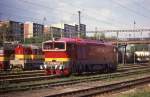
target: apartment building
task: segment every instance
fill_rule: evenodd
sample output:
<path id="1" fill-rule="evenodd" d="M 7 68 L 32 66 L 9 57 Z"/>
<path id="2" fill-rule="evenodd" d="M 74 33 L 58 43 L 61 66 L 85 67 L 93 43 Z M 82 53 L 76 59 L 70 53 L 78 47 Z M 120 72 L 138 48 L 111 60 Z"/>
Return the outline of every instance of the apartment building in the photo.
<path id="1" fill-rule="evenodd" d="M 24 34 L 23 36 L 24 30 L 24 28 L 23 23 L 10 20 L 5 20 L 7 21 L 0 21 L 1 28 L 0 33 L 1 31 L 1 35 L 0 35 L 3 39 L 3 41 L 23 41 L 23 38 Z"/>
<path id="2" fill-rule="evenodd" d="M 44 25 L 36 23 L 30 22 L 25 22 L 24 25 L 24 38 L 30 38 L 40 36 L 42 36 L 44 32 Z"/>
<path id="3" fill-rule="evenodd" d="M 50 26 L 62 29 L 63 30 L 62 34 L 63 32 L 63 36 L 68 37 L 76 37 L 78 35 L 79 31 L 78 32 L 79 27 L 78 29 L 79 26 L 76 24 L 53 24 Z M 86 32 L 86 25 L 85 24 L 81 24 L 80 27 L 80 35 L 82 32 L 84 36 Z"/>

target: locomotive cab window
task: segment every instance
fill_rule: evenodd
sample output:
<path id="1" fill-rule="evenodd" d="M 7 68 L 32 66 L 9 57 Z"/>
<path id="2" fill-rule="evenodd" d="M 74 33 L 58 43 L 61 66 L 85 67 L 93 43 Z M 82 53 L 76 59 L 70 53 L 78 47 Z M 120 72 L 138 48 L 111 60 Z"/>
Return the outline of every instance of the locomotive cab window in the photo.
<path id="1" fill-rule="evenodd" d="M 54 43 L 54 49 L 65 49 L 65 45 L 66 44 L 62 43 L 57 42 L 59 43 Z"/>
<path id="2" fill-rule="evenodd" d="M 53 50 L 51 51 L 56 50 L 65 50 L 65 43 L 63 42 L 47 42 L 49 43 L 44 43 L 43 45 L 43 49 L 46 50 Z"/>

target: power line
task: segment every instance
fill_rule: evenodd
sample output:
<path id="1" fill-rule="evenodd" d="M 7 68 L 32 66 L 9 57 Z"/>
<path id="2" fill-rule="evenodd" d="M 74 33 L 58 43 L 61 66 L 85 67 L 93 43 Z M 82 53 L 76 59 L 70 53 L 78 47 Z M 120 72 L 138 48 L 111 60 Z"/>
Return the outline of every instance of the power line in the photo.
<path id="1" fill-rule="evenodd" d="M 27 4 L 31 4 L 29 5 L 37 7 L 42 7 L 43 8 L 44 7 L 45 8 L 54 10 L 60 13 L 61 11 L 58 10 L 58 9 L 47 6 L 43 5 L 44 4 L 34 3 L 30 1 L 24 0 L 18 0 L 19 2 L 23 2 Z M 73 14 L 73 13 L 65 10 L 65 12 L 69 14 Z"/>
<path id="2" fill-rule="evenodd" d="M 11 21 L 12 19 L 12 17 L 16 18 L 20 18 L 21 20 L 25 20 L 23 19 L 27 18 L 31 21 L 32 18 L 32 21 L 36 21 L 36 22 L 40 20 L 41 22 L 41 19 L 37 18 L 39 19 L 35 18 L 26 16 L 22 16 L 17 14 L 11 13 L 6 13 L 0 12 L 2 15 L 6 15 L 9 16 L 9 21 L 11 17 Z M 13 15 L 13 16 L 12 16 L 12 15 Z"/>
<path id="3" fill-rule="evenodd" d="M 141 16 L 149 20 L 150 20 L 150 17 L 146 16 L 142 14 L 137 11 L 130 8 L 117 2 L 113 0 L 111 1 L 123 8 L 133 13 L 139 15 L 137 16 Z"/>
<path id="4" fill-rule="evenodd" d="M 31 2 L 29 1 L 23 0 L 20 2 L 23 2 L 29 4 L 33 6 L 34 6 L 38 7 L 36 6 L 44 8 L 42 7 L 44 7 L 48 9 L 55 9 L 47 6 L 45 6 L 41 4 Z M 113 23 L 109 22 L 103 20 L 99 20 L 99 21 L 104 23 L 106 24 L 113 25 L 111 24 Z M 92 17 L 88 15 L 86 15 L 89 17 Z M 98 20 L 97 18 L 96 20 Z M 19 1 L 20 1 L 21 0 L 19 0 Z M 8 8 L 9 8 L 9 7 L 8 6 Z M 68 13 L 68 12 L 67 11 L 67 13 Z M 41 19 L 40 18 L 40 20 L 41 20 Z"/>
<path id="5" fill-rule="evenodd" d="M 61 9 L 57 9 L 57 8 L 58 7 L 54 8 L 41 4 L 40 2 L 40 4 L 36 2 L 37 3 L 25 0 L 19 0 L 17 1 L 22 2 L 30 5 L 34 7 L 39 7 L 48 9 L 48 10 L 47 14 L 48 13 L 52 13 L 52 11 L 50 11 L 49 10 L 49 9 L 54 10 L 55 10 L 54 12 L 53 10 L 54 14 L 58 14 L 60 15 L 54 15 L 57 16 L 61 16 L 61 14 L 61 13 L 69 15 L 76 14 L 66 10 L 62 10 L 62 7 Z M 63 17 L 59 17 L 61 18 Z M 61 19 L 61 20 L 62 20 L 63 19 Z M 65 21 L 65 20 L 64 19 L 64 21 Z M 67 21 L 67 20 L 66 19 L 66 21 Z"/>
<path id="6" fill-rule="evenodd" d="M 23 11 L 21 12 L 27 11 L 27 9 L 24 9 L 22 6 L 21 8 L 16 6 L 10 7 L 8 4 L 7 6 L 8 2 L 7 4 L 3 3 L 0 2 L 0 5 L 9 9 L 17 9 L 15 10 L 21 9 Z M 31 10 L 28 10 L 28 11 L 32 13 L 36 12 L 35 11 Z"/>
<path id="7" fill-rule="evenodd" d="M 56 8 L 52 8 L 48 6 L 43 5 L 38 3 L 34 3 L 30 1 L 27 1 L 27 0 L 18 0 L 20 2 L 26 3 L 26 4 L 31 5 L 32 7 L 41 7 L 42 9 L 43 7 L 47 9 L 52 9 L 52 10 L 55 10 L 55 12 L 60 13 L 61 11 L 57 10 Z M 5 8 L 6 7 L 7 9 L 14 10 L 16 13 L 18 9 L 17 7 L 14 6 L 12 7 L 9 6 L 9 5 L 6 4 L 3 4 Z M 67 14 L 73 14 L 71 12 L 65 11 L 65 13 L 67 13 Z M 29 11 L 32 12 L 31 10 L 28 9 L 25 9 L 25 8 L 22 10 L 27 11 L 27 10 Z M 42 21 L 42 19 L 41 18 L 37 18 L 37 19 L 35 18 L 34 19 Z M 38 12 L 40 14 L 40 12 L 37 11 L 36 12 Z M 24 15 L 25 18 L 26 16 Z M 33 17 L 31 17 L 33 19 Z M 29 18 L 29 17 L 26 17 Z M 15 17 L 17 17 L 15 16 Z M 2 3 L 1 3 L 2 4 Z M 7 6 L 7 7 L 6 6 Z M 23 11 L 22 12 L 23 12 Z M 34 11 L 33 11 L 34 12 Z M 48 12 L 47 12 L 48 13 Z M 47 15 L 47 14 L 46 14 Z M 17 15 L 18 16 L 18 15 Z M 43 18 L 43 17 L 42 17 Z"/>
<path id="8" fill-rule="evenodd" d="M 112 22 L 109 22 L 105 20 L 100 20 L 100 19 L 98 19 L 97 17 L 92 17 L 92 16 L 90 16 L 89 14 L 86 14 L 84 13 L 84 15 L 85 15 L 97 21 L 99 21 L 105 24 L 112 25 Z M 121 22 L 112 18 L 107 18 L 107 20 L 110 20 L 110 21 L 115 21 L 115 22 L 118 22 L 120 24 L 124 25 L 124 26 L 127 26 L 127 24 L 125 24 L 124 22 Z M 67 2 L 68 5 L 74 8 L 76 8 L 77 7 L 78 8 L 79 6 L 75 6 L 75 5 L 73 5 L 73 3 L 69 3 Z M 92 9 L 92 11 L 91 12 L 94 14 L 97 14 L 97 13 L 93 13 L 94 12 L 94 9 L 91 8 L 90 9 Z M 87 8 L 84 8 L 84 9 L 89 10 Z M 98 12 L 99 13 L 99 12 Z M 95 18 L 95 19 L 94 18 Z M 113 24 L 114 25 L 114 24 Z M 116 25 L 116 24 L 115 24 Z M 120 26 L 120 25 L 119 26 Z M 115 26 L 116 27 L 116 26 Z"/>
<path id="9" fill-rule="evenodd" d="M 13 13 L 12 11 L 17 12 L 18 12 L 18 8 L 14 6 L 12 7 L 11 7 L 8 5 L 0 3 L 1 5 L 5 5 L 2 7 L 6 7 L 8 10 L 12 10 L 10 11 L 8 11 L 4 13 L 5 12 L 0 12 L 4 14 L 2 15 L 6 14 L 7 15 L 11 15 L 9 16 L 18 18 L 17 16 L 19 16 L 19 19 L 20 18 L 24 20 L 24 18 L 23 17 L 34 20 L 39 21 L 40 20 L 41 22 L 43 17 L 38 17 L 40 18 L 31 16 L 28 15 L 28 16 L 21 14 L 17 14 Z M 26 10 L 28 9 L 24 9 L 22 10 L 21 8 L 21 13 L 25 11 L 28 11 Z M 30 11 L 32 15 L 35 11 L 28 10 L 29 11 Z M 15 16 L 12 16 L 12 14 L 15 15 Z M 11 12 L 12 13 L 9 13 L 7 12 Z M 38 12 L 39 14 L 41 13 L 39 12 Z M 20 12 L 19 11 L 19 13 L 20 13 Z M 27 14 L 27 13 L 26 12 L 26 14 Z M 23 18 L 21 18 L 21 17 L 22 17 Z"/>
<path id="10" fill-rule="evenodd" d="M 142 4 L 136 1 L 131 1 L 134 3 L 144 9 L 148 11 L 149 13 L 150 11 L 150 9 L 146 8 L 145 6 L 141 5 Z"/>
<path id="11" fill-rule="evenodd" d="M 20 1 L 28 4 L 29 4 L 33 6 L 37 6 L 35 7 L 39 6 L 43 8 L 43 7 L 46 8 L 56 10 L 55 8 L 52 8 L 38 3 L 34 3 L 26 0 L 22 0 Z M 95 19 L 96 20 L 97 20 L 106 24 L 110 24 L 109 25 L 113 23 L 109 22 L 103 20 Z M 65 11 L 66 13 L 71 14 L 73 14 L 67 11 Z M 94 18 L 88 15 L 87 16 L 92 18 Z M 58 10 L 57 11 L 58 13 Z"/>
<path id="12" fill-rule="evenodd" d="M 57 12 L 61 12 L 60 11 L 54 8 L 49 7 L 42 4 L 36 3 L 34 3 L 30 1 L 24 0 L 20 0 L 22 1 L 18 0 L 21 2 L 25 2 L 24 3 L 32 5 L 30 6 L 43 7 L 41 8 L 45 7 L 44 8 L 56 10 Z M 108 25 L 113 25 L 113 26 L 115 25 L 111 22 L 105 21 L 106 20 L 101 20 L 96 17 L 91 17 L 90 15 L 86 14 L 86 16 L 93 18 L 91 19 L 97 20 Z M 65 12 L 69 14 L 70 14 L 70 12 L 66 11 Z M 36 19 L 41 21 L 43 19 Z M 109 19 L 110 21 L 110 18 L 106 18 Z M 119 24 L 120 24 L 120 22 L 118 22 Z M 115 20 L 113 19 L 115 21 L 117 20 Z M 70 4 L 69 3 L 69 5 L 70 5 Z M 72 5 L 73 5 L 73 4 L 72 3 Z M 72 14 L 73 13 L 71 13 L 71 14 Z M 33 17 L 32 16 L 32 18 L 33 18 Z M 94 18 L 95 18 L 96 19 L 94 19 Z M 112 20 L 112 19 L 111 19 L 111 20 Z M 119 25 L 119 26 L 120 26 L 120 25 Z"/>
<path id="13" fill-rule="evenodd" d="M 33 6 L 37 6 L 37 5 L 43 8 L 43 7 L 46 8 L 56 10 L 56 9 L 46 6 L 41 4 L 35 3 L 25 0 L 21 0 L 21 2 L 23 2 L 29 4 Z M 98 19 L 94 19 L 97 20 L 106 24 L 112 25 L 112 23 L 110 22 Z M 73 14 L 67 11 L 65 11 L 66 13 L 71 14 Z M 87 16 L 92 18 L 94 18 L 90 16 L 86 14 Z M 72 4 L 71 5 L 72 7 Z M 73 4 L 73 6 L 74 6 L 74 5 Z M 58 11 L 58 10 L 57 9 L 57 11 Z"/>

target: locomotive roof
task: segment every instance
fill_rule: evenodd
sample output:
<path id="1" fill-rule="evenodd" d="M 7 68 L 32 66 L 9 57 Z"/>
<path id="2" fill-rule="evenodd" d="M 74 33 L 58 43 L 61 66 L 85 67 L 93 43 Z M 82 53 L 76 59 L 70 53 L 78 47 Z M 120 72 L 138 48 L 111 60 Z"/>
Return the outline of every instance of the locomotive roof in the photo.
<path id="1" fill-rule="evenodd" d="M 77 43 L 81 43 L 86 44 L 90 43 L 95 44 L 99 44 L 112 45 L 112 43 L 110 42 L 106 42 L 102 40 L 92 40 L 88 39 L 76 38 L 58 38 L 60 39 L 58 39 L 54 40 L 58 42 L 62 42 L 66 41 L 64 42 Z M 43 43 L 48 42 L 52 42 L 52 40 L 48 40 L 50 41 L 46 41 Z"/>
<path id="2" fill-rule="evenodd" d="M 34 49 L 39 49 L 41 47 L 31 44 L 20 44 L 17 46 L 21 45 L 19 46 L 28 47 Z"/>

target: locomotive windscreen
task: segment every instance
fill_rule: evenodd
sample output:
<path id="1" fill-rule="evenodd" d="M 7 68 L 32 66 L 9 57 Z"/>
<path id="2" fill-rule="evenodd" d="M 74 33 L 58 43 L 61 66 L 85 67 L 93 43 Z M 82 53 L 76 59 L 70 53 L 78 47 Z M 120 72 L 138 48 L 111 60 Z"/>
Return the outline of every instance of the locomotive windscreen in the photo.
<path id="1" fill-rule="evenodd" d="M 43 49 L 46 50 L 64 50 L 65 48 L 65 43 L 63 42 L 48 42 L 43 44 Z"/>

